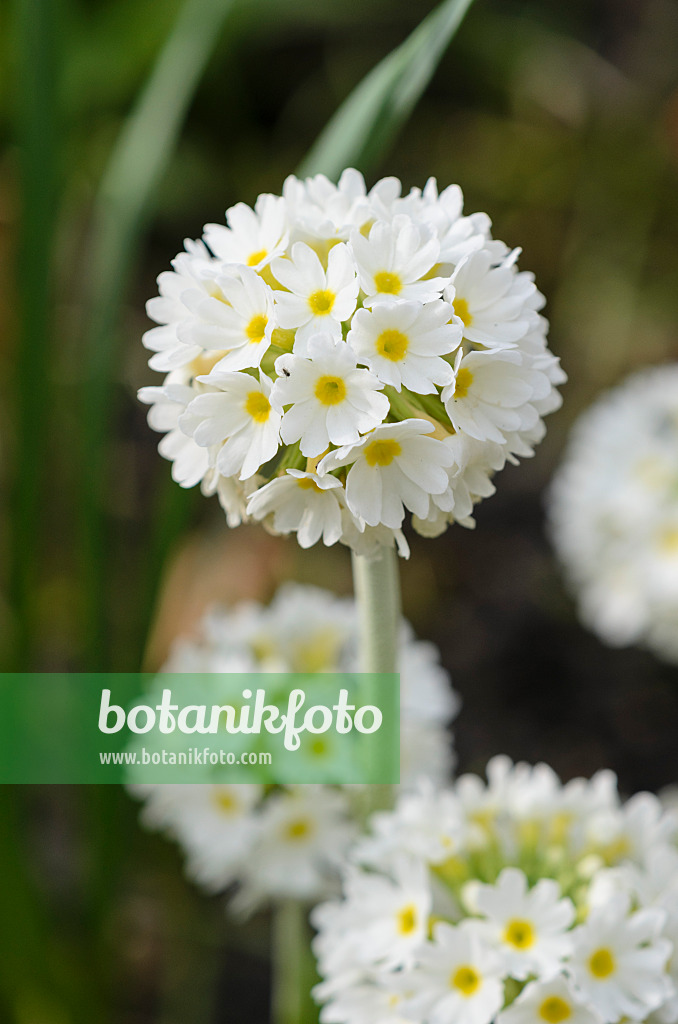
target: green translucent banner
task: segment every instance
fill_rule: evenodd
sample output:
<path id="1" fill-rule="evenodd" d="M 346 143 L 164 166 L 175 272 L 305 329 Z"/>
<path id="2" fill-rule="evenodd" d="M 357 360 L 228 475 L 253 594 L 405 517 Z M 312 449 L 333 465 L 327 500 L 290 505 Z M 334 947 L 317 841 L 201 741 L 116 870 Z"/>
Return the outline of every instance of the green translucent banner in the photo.
<path id="1" fill-rule="evenodd" d="M 0 783 L 139 784 L 157 783 L 390 784 L 399 782 L 399 676 L 395 674 L 331 673 L 308 674 L 248 673 L 211 674 L 0 674 Z"/>

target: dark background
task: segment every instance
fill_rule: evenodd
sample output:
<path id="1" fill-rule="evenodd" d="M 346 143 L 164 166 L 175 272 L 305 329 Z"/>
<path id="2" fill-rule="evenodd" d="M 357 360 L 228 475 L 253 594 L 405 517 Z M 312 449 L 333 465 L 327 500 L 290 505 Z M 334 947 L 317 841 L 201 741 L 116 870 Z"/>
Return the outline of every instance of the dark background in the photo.
<path id="1" fill-rule="evenodd" d="M 179 8 L 175 0 L 59 0 L 24 3 L 0 9 L 0 138 L 0 523 L 0 650 L 4 669 L 132 670 L 160 665 L 172 637 L 189 628 L 209 601 L 269 596 L 285 577 L 351 589 L 349 556 L 345 549 L 300 551 L 292 540 L 274 540 L 255 527 L 228 533 L 218 503 L 174 486 L 134 392 L 159 378 L 146 368 L 144 301 L 156 291 L 155 278 L 181 246 L 233 203 L 280 189 L 337 106 L 368 70 L 404 38 L 434 4 L 379 0 L 257 0 L 235 3 L 200 81 L 180 137 L 113 286 L 104 354 L 98 362 L 91 265 L 98 234 L 93 212 L 112 149 Z M 675 359 L 678 300 L 678 5 L 671 0 L 477 0 L 404 131 L 367 180 L 396 173 L 407 189 L 434 174 L 441 185 L 461 183 L 468 211 L 487 210 L 497 236 L 524 249 L 520 267 L 534 270 L 552 322 L 551 343 L 569 375 L 562 410 L 549 418 L 548 433 L 535 458 L 498 476 L 498 494 L 479 507 L 475 533 L 456 527 L 434 542 L 411 536 L 412 558 L 402 569 L 404 611 L 420 636 L 435 640 L 465 704 L 454 730 L 461 769 L 481 771 L 488 757 L 499 752 L 530 761 L 546 760 L 565 778 L 611 766 L 624 792 L 665 787 L 678 778 L 678 671 L 639 649 L 609 650 L 579 624 L 544 533 L 543 495 L 573 420 L 599 393 L 641 366 Z M 228 923 L 219 901 L 203 899 L 182 878 L 180 856 L 170 845 L 137 829 L 135 805 L 117 789 L 1 789 L 0 805 L 0 1023 L 47 1024 L 109 1020 L 115 1024 L 188 1024 L 267 1019 L 266 919 L 260 917 L 243 930 Z M 31 41 L 40 8 L 49 30 Z"/>

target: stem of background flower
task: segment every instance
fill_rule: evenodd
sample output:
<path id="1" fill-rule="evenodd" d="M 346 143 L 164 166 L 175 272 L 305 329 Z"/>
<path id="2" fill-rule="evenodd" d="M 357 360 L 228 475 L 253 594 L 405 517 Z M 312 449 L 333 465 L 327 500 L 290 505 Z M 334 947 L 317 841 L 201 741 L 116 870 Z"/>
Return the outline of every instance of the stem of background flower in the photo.
<path id="1" fill-rule="evenodd" d="M 280 901 L 273 909 L 271 925 L 272 931 L 272 997 L 271 1016 L 272 1024 L 310 1024 L 317 1019 L 317 1010 L 313 1003 L 310 991 L 317 978 L 310 950 L 310 937 L 306 919 L 307 910 L 304 904 L 297 900 L 289 899 Z"/>
<path id="2" fill-rule="evenodd" d="M 378 673 L 392 673 L 398 671 L 398 641 L 401 611 L 398 557 L 394 547 L 381 547 L 377 557 L 371 558 L 352 553 L 353 578 L 359 628 L 359 664 L 361 672 Z M 372 785 L 366 791 L 365 818 L 374 810 L 391 806 L 393 800 L 392 787 L 385 785 Z"/>
<path id="3" fill-rule="evenodd" d="M 394 547 L 381 547 L 378 557 L 370 558 L 353 553 L 352 558 L 354 588 L 358 614 L 360 642 L 360 670 L 364 672 L 384 673 L 397 671 L 398 636 L 400 616 L 400 591 L 397 555 Z"/>

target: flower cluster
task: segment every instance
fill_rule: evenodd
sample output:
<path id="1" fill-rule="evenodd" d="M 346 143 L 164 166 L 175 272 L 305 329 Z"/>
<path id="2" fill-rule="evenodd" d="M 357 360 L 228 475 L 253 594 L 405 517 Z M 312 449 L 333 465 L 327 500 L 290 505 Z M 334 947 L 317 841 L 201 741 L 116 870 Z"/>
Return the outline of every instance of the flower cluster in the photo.
<path id="1" fill-rule="evenodd" d="M 447 791 L 430 787 L 402 796 L 395 810 L 372 816 L 372 832 L 355 846 L 345 868 L 344 899 L 317 906 L 312 917 L 318 930 L 315 947 L 323 980 L 316 990 L 324 1024 L 514 1024 L 611 1024 L 652 1019 L 662 1024 L 678 1021 L 678 960 L 670 958 L 678 933 L 678 816 L 664 811 L 656 797 L 642 793 L 622 804 L 610 771 L 563 785 L 545 764 L 532 767 L 499 757 L 489 763 L 487 785 L 475 776 L 463 776 Z"/>
<path id="2" fill-rule="evenodd" d="M 642 370 L 602 397 L 576 423 L 564 460 L 550 490 L 550 529 L 553 541 L 577 597 L 582 620 L 610 645 L 641 643 L 668 660 L 678 661 L 678 417 L 678 365 Z"/>
<path id="3" fill-rule="evenodd" d="M 337 885 L 339 863 L 357 831 L 356 819 L 362 811 L 363 792 L 359 787 L 226 785 L 209 782 L 185 785 L 139 784 L 129 787 L 144 803 L 142 818 L 147 826 L 164 831 L 179 842 L 186 855 L 188 877 L 212 893 L 240 884 L 233 906 L 248 911 L 269 899 L 294 898 L 311 901 L 326 897 Z M 203 618 L 199 639 L 178 641 L 163 671 L 173 673 L 198 673 L 201 680 L 214 680 L 215 693 L 203 695 L 207 703 L 223 700 L 231 672 L 358 672 L 358 625 L 354 602 L 314 587 L 286 583 L 267 608 L 251 601 L 230 611 L 214 609 Z M 415 640 L 408 624 L 402 621 L 400 642 L 401 688 L 401 786 L 406 790 L 424 778 L 440 783 L 449 778 L 453 766 L 450 736 L 446 727 L 457 712 L 458 700 L 441 665 L 434 644 Z M 242 743 L 252 743 L 252 737 L 244 735 Z M 238 694 L 225 694 L 231 702 Z"/>
<path id="4" fill-rule="evenodd" d="M 490 237 L 490 220 L 483 214 L 463 215 L 461 190 L 452 185 L 439 194 L 434 180 L 404 196 L 397 178 L 382 179 L 368 193 L 360 173 L 347 169 L 336 186 L 322 175 L 302 181 L 289 176 L 281 196 L 260 195 L 253 209 L 241 203 L 226 211 L 227 224 L 207 224 L 202 241 L 189 242 L 158 281 L 160 294 L 148 302 L 148 315 L 159 325 L 146 332 L 143 343 L 154 352 L 149 366 L 166 374 L 162 386 L 142 388 L 140 398 L 151 406 L 148 423 L 163 434 L 159 452 L 173 462 L 173 478 L 186 488 L 200 483 L 204 493 L 217 493 L 231 526 L 246 520 L 262 521 L 275 533 L 295 532 L 301 546 L 341 541 L 365 555 L 395 543 L 405 556 L 408 550 L 401 528 L 408 510 L 418 531 L 433 537 L 454 521 L 471 526 L 473 505 L 494 492 L 491 476 L 509 460 L 530 455 L 545 431 L 541 417 L 559 406 L 555 385 L 565 378 L 546 343 L 547 323 L 538 312 L 544 303 L 531 274 L 516 269 L 517 251 Z"/>

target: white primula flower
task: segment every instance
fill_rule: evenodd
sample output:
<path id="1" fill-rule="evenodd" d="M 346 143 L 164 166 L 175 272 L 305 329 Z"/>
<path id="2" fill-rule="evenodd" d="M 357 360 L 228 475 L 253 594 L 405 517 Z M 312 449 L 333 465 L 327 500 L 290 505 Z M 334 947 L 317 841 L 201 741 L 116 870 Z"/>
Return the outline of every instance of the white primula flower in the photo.
<path id="1" fill-rule="evenodd" d="M 426 225 L 417 226 L 407 215 L 397 215 L 391 223 L 379 221 L 373 225 L 366 239 L 358 230 L 351 234 L 350 247 L 358 269 L 361 287 L 366 296 L 364 305 L 369 306 L 380 300 L 391 298 L 429 302 L 439 297 L 448 279 L 427 276 L 434 266 L 439 256 L 440 244 Z"/>
<path id="2" fill-rule="evenodd" d="M 288 468 L 285 476 L 274 479 L 253 493 L 247 502 L 247 512 L 256 522 L 271 517 L 273 530 L 284 535 L 295 531 L 301 548 L 309 548 L 321 538 L 326 545 L 332 545 L 341 537 L 343 489 L 340 481 L 332 476 L 320 477 L 313 473 Z"/>
<path id="3" fill-rule="evenodd" d="M 207 297 L 200 296 L 196 302 L 186 299 L 197 319 L 179 328 L 180 337 L 185 336 L 187 341 L 198 342 L 203 350 L 217 352 L 221 358 L 215 365 L 215 369 L 232 371 L 259 366 L 263 355 L 270 346 L 274 323 L 272 291 L 255 272 L 243 267 L 237 274 L 225 272 L 214 280 L 220 294 Z"/>
<path id="4" fill-rule="evenodd" d="M 347 340 L 357 354 L 382 381 L 393 386 L 400 392 L 402 386 L 421 394 L 438 394 L 435 385 L 448 385 L 454 376 L 451 364 L 441 357 L 454 352 L 461 340 L 461 329 L 451 322 L 452 309 L 449 304 L 438 301 L 423 304 L 411 301 L 399 302 L 385 301 L 369 309 L 359 309 L 355 314 Z"/>
<path id="5" fill-rule="evenodd" d="M 541 305 L 533 278 L 529 273 L 517 273 L 514 266 L 505 261 L 498 266 L 494 263 L 492 254 L 486 250 L 481 250 L 470 255 L 458 265 L 444 294 L 445 299 L 452 303 L 457 316 L 462 323 L 464 336 L 468 341 L 490 348 L 512 347 L 525 335 L 536 320 L 535 304 Z"/>
<path id="6" fill-rule="evenodd" d="M 562 898 L 560 887 L 556 881 L 542 878 L 528 891 L 526 875 L 517 868 L 504 868 L 495 885 L 480 885 L 473 893 L 474 906 L 487 922 L 486 929 L 488 936 L 504 958 L 507 972 L 516 980 L 525 980 L 530 974 L 545 979 L 556 974 L 572 947 L 572 939 L 567 933 L 574 920 L 575 910 L 571 900 Z"/>
<path id="7" fill-rule="evenodd" d="M 324 942 L 322 937 L 315 940 L 314 948 L 319 958 L 321 971 L 350 970 L 375 965 L 398 967 L 411 963 L 416 951 L 426 934 L 431 906 L 431 897 L 423 866 L 414 860 L 400 858 L 388 877 L 369 874 L 354 868 L 347 868 L 345 884 L 346 901 L 340 905 L 330 904 L 315 909 L 312 915 L 312 922 L 320 927 L 328 917 L 335 919 L 336 925 L 330 942 Z"/>
<path id="8" fill-rule="evenodd" d="M 276 290 L 276 319 L 283 329 L 297 329 L 293 351 L 305 356 L 309 338 L 320 331 L 338 339 L 342 337 L 341 323 L 351 317 L 355 309 L 359 285 L 348 248 L 340 243 L 330 249 L 326 271 L 316 252 L 303 242 L 293 244 L 290 258 L 277 258 L 272 264 L 272 271 L 277 281 L 288 291 Z"/>
<path id="9" fill-rule="evenodd" d="M 172 478 L 183 487 L 193 487 L 203 479 L 209 471 L 209 451 L 199 445 L 179 427 L 179 422 L 195 395 L 194 389 L 186 385 L 167 383 L 164 387 L 146 387 L 139 390 L 138 396 L 141 401 L 151 406 L 148 415 L 148 422 L 152 429 L 166 433 L 159 445 L 159 451 L 162 456 L 172 462 Z"/>
<path id="10" fill-rule="evenodd" d="M 416 514 L 425 516 L 428 510 L 429 495 L 442 493 L 449 486 L 446 468 L 452 464 L 453 455 L 444 443 L 428 436 L 433 430 L 433 425 L 426 420 L 410 419 L 397 423 L 383 425 L 354 445 L 341 448 L 327 455 L 318 466 L 318 471 L 322 474 L 347 465 L 351 466 L 346 479 L 346 498 L 349 509 L 372 527 L 380 523 L 398 529 L 403 521 L 406 507 Z"/>
<path id="11" fill-rule="evenodd" d="M 202 289 L 204 296 L 210 295 L 209 284 L 210 254 L 203 243 L 185 240 L 186 251 L 178 254 L 172 262 L 173 270 L 161 273 L 157 279 L 159 294 L 147 301 L 146 310 L 148 317 L 159 325 L 145 332 L 142 338 L 143 345 L 156 354 L 149 359 L 149 366 L 155 370 L 167 372 L 183 366 L 200 356 L 202 349 L 198 342 L 190 340 L 186 342 L 179 337 L 178 329 L 191 314 L 183 299 L 185 292 L 195 288 Z"/>
<path id="12" fill-rule="evenodd" d="M 500 958 L 483 940 L 474 922 L 467 921 L 456 927 L 439 921 L 433 927 L 433 941 L 419 952 L 416 967 L 407 974 L 407 986 L 412 994 L 405 1003 L 407 1014 L 416 1020 L 424 1020 L 429 1024 L 489 1024 L 503 1005 L 502 963 Z"/>
<path id="13" fill-rule="evenodd" d="M 319 1017 L 321 1024 L 411 1024 L 410 1019 L 404 1016 L 403 1011 L 405 995 L 392 980 L 392 976 L 388 976 L 384 983 L 372 985 L 361 984 L 349 985 L 341 989 L 334 1000 L 322 1009 Z"/>
<path id="14" fill-rule="evenodd" d="M 626 1017 L 639 1021 L 645 1019 L 650 1012 L 658 1009 L 674 990 L 665 970 L 672 948 L 671 943 L 659 936 L 666 919 L 665 911 L 657 909 L 643 909 L 630 914 L 630 901 L 627 895 L 620 893 L 611 896 L 607 903 L 593 908 L 585 923 L 573 931 L 574 950 L 568 969 L 577 989 L 607 1023 Z"/>
<path id="15" fill-rule="evenodd" d="M 442 390 L 442 396 L 447 413 L 455 429 L 478 440 L 506 444 L 506 433 L 530 429 L 539 417 L 529 401 L 541 393 L 544 375 L 525 367 L 521 355 L 511 350 L 492 352 L 471 352 L 466 356 L 460 349 L 455 361 L 453 382 Z"/>
<path id="16" fill-rule="evenodd" d="M 435 178 L 429 178 L 422 193 L 423 204 L 421 212 L 423 219 L 433 227 L 440 243 L 439 263 L 453 267 L 471 253 L 484 246 L 489 238 L 491 225 L 489 217 L 484 212 L 462 217 L 463 205 L 463 194 L 458 185 L 450 185 L 439 194 Z"/>
<path id="17" fill-rule="evenodd" d="M 204 238 L 215 256 L 227 263 L 260 269 L 270 263 L 272 259 L 285 251 L 288 235 L 287 217 L 285 199 L 268 194 L 263 194 L 258 197 L 253 210 L 244 203 L 238 203 L 225 212 L 228 227 L 218 224 L 209 224 L 205 227 Z"/>
<path id="18" fill-rule="evenodd" d="M 548 981 L 530 982 L 511 1005 L 500 1013 L 497 1019 L 497 1024 L 600 1024 L 600 1018 L 591 1007 L 577 999 L 566 978 L 560 975 Z"/>
<path id="19" fill-rule="evenodd" d="M 280 356 L 276 362 L 276 371 L 279 375 L 271 394 L 271 402 L 280 412 L 286 407 L 281 424 L 281 439 L 288 444 L 299 440 L 301 453 L 309 458 L 326 452 L 330 443 L 337 445 L 353 444 L 365 433 L 380 425 L 389 408 L 388 398 L 379 392 L 383 386 L 380 380 L 366 369 L 358 368 L 355 353 L 343 340 L 335 341 L 329 335 L 316 335 L 308 341 L 307 358 L 291 353 Z"/>
<path id="20" fill-rule="evenodd" d="M 259 818 L 258 842 L 250 852 L 240 878 L 242 886 L 233 905 L 250 912 L 267 897 L 315 900 L 331 892 L 338 864 L 356 831 L 356 824 L 350 820 L 347 795 L 324 786 L 303 785 L 275 793 L 266 800 Z"/>
<path id="21" fill-rule="evenodd" d="M 202 887 L 212 892 L 218 892 L 228 887 L 239 875 L 256 840 L 258 829 L 257 819 L 252 812 L 262 799 L 263 790 L 259 785 L 201 785 L 159 786 L 154 789 L 173 789 L 177 797 L 174 807 L 166 813 L 164 824 L 184 847 L 187 857 L 186 871 L 189 877 Z"/>
<path id="22" fill-rule="evenodd" d="M 239 473 L 241 481 L 254 475 L 260 466 L 273 458 L 279 447 L 280 414 L 273 409 L 270 402 L 271 380 L 261 372 L 258 380 L 246 373 L 212 371 L 209 376 L 201 379 L 215 389 L 212 393 L 199 396 L 192 401 L 180 421 L 182 427 L 200 446 L 208 447 L 222 443 L 215 461 L 220 474 L 228 477 Z"/>

